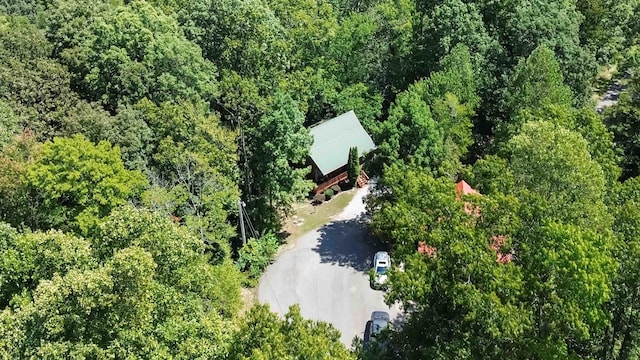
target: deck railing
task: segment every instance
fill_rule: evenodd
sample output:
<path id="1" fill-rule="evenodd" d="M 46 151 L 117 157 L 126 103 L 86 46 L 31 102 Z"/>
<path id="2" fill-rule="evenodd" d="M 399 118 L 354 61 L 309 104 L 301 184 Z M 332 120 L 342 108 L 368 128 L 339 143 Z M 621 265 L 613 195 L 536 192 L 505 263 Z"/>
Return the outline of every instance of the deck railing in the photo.
<path id="1" fill-rule="evenodd" d="M 323 193 L 327 189 L 339 183 L 348 179 L 348 175 L 347 171 L 345 171 L 325 181 L 317 186 L 314 190 L 314 194 Z M 364 187 L 368 183 L 369 179 L 368 175 L 362 169 L 357 180 L 358 187 Z"/>
<path id="2" fill-rule="evenodd" d="M 324 192 L 324 191 L 332 186 L 337 184 L 343 181 L 348 179 L 348 174 L 346 171 L 337 175 L 322 183 L 315 188 L 314 193 L 317 194 Z"/>

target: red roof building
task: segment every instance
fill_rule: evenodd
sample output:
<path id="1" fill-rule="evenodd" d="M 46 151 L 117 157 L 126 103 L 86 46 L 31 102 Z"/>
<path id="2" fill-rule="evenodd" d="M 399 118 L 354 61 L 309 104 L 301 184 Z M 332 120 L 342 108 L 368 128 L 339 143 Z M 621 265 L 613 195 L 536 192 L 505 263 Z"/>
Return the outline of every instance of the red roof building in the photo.
<path id="1" fill-rule="evenodd" d="M 481 195 L 478 191 L 474 189 L 467 183 L 463 179 L 456 184 L 455 192 L 456 190 L 456 197 L 458 201 L 461 200 L 461 195 L 476 195 L 480 196 Z M 464 206 L 464 211 L 469 215 L 473 215 L 477 218 L 481 215 L 479 207 L 475 207 L 470 203 L 465 201 Z"/>
<path id="2" fill-rule="evenodd" d="M 496 252 L 497 258 L 497 262 L 504 264 L 511 262 L 514 254 L 513 250 L 509 253 L 504 254 L 500 251 L 506 239 L 506 235 L 494 235 L 492 238 L 492 242 L 489 248 Z M 467 183 L 463 179 L 456 184 L 456 196 L 459 201 L 462 195 L 481 195 L 478 191 L 474 189 Z M 417 250 L 420 254 L 432 258 L 436 257 L 436 248 L 427 244 L 423 241 L 419 241 Z M 479 207 L 474 207 L 470 202 L 465 202 L 464 207 L 464 211 L 469 215 L 473 215 L 476 217 L 480 217 L 481 215 Z"/>
<path id="3" fill-rule="evenodd" d="M 423 255 L 433 258 L 436 256 L 436 248 L 432 246 L 427 245 L 424 241 L 420 241 L 418 244 L 418 252 Z"/>
<path id="4" fill-rule="evenodd" d="M 502 264 L 508 263 L 512 261 L 513 257 L 513 252 L 504 254 L 500 250 L 504 243 L 506 239 L 506 235 L 494 235 L 492 238 L 492 243 L 489 247 L 496 252 L 497 256 L 497 261 Z"/>
<path id="5" fill-rule="evenodd" d="M 462 180 L 457 183 L 456 184 L 456 192 L 458 196 L 463 195 L 467 195 L 471 194 L 480 195 L 480 193 L 476 190 L 471 187 L 466 181 Z"/>

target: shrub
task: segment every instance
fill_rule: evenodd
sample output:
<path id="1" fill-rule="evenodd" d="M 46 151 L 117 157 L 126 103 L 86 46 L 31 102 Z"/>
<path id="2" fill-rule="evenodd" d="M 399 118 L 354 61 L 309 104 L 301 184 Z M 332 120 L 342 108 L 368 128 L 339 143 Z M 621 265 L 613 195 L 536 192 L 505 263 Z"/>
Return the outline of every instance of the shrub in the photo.
<path id="1" fill-rule="evenodd" d="M 319 193 L 321 194 L 316 194 L 313 199 L 315 203 L 321 203 L 325 201 L 326 199 L 326 197 L 324 193 Z"/>
<path id="2" fill-rule="evenodd" d="M 324 193 L 326 197 L 327 200 L 331 199 L 333 196 L 334 195 L 334 191 L 331 189 L 327 189 Z"/>
<path id="3" fill-rule="evenodd" d="M 271 262 L 278 249 L 280 242 L 275 234 L 270 233 L 263 236 L 259 239 L 250 239 L 239 251 L 239 257 L 235 265 L 242 271 L 245 272 L 248 278 L 248 285 L 251 286 L 255 285 L 257 280 Z"/>
<path id="4" fill-rule="evenodd" d="M 338 185 L 334 185 L 329 189 L 333 190 L 334 194 L 336 194 L 340 192 L 341 190 L 340 186 Z"/>

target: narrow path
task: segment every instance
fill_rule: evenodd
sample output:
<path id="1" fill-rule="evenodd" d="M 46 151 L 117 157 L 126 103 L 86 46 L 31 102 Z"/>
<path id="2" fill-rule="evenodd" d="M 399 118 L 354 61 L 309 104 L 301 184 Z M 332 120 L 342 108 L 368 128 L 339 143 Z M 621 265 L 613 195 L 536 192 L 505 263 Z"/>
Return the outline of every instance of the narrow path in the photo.
<path id="1" fill-rule="evenodd" d="M 621 83 L 621 79 L 617 79 L 609 88 L 603 95 L 600 100 L 597 104 L 595 109 L 597 113 L 603 112 L 606 108 L 614 105 L 618 102 L 619 96 L 627 87 Z M 623 79 L 628 77 L 628 74 L 623 74 Z"/>

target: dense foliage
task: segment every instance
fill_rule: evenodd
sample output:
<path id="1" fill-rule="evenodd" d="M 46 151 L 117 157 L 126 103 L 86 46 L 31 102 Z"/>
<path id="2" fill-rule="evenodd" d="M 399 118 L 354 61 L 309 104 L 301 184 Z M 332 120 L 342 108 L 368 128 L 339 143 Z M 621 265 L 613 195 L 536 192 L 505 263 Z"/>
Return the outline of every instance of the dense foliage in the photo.
<path id="1" fill-rule="evenodd" d="M 640 280 L 638 256 L 640 145 L 640 0 L 368 0 L 0 0 L 0 358 L 97 358 L 344 359 L 358 356 L 449 359 L 635 359 L 640 353 Z M 353 109 L 377 145 L 365 164 L 380 179 L 368 201 L 374 233 L 391 245 L 394 262 L 405 266 L 391 271 L 387 300 L 401 302 L 408 310 L 406 326 L 390 333 L 385 353 L 351 353 L 339 344 L 339 335 L 330 325 L 305 320 L 294 306 L 283 320 L 260 305 L 241 314 L 240 285 L 254 282 L 278 248 L 276 234 L 294 202 L 308 195 L 313 187 L 306 162 L 313 140 L 306 127 Z M 623 91 L 618 103 L 599 115 L 592 100 L 597 71 L 616 69 Z M 242 248 L 237 234 L 239 201 L 244 201 L 257 238 Z M 454 190 L 454 180 L 466 179 L 481 195 L 461 195 Z M 359 160 L 350 156 L 353 182 Z"/>
<path id="2" fill-rule="evenodd" d="M 281 241 L 274 234 L 268 234 L 258 239 L 249 239 L 246 245 L 239 250 L 238 258 L 236 264 L 239 269 L 247 274 L 248 280 L 250 284 L 254 284 L 272 260 L 277 251 Z"/>

